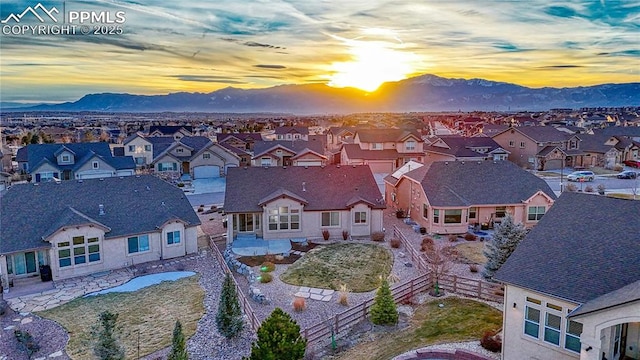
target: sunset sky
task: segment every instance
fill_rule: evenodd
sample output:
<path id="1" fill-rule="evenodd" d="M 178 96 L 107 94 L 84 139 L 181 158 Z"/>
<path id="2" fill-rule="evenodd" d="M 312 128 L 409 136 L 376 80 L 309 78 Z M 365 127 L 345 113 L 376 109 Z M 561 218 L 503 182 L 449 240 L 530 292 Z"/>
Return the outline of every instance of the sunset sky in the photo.
<path id="1" fill-rule="evenodd" d="M 372 91 L 383 81 L 394 81 L 427 73 L 445 77 L 476 78 L 509 82 L 532 87 L 559 87 L 640 81 L 640 1 L 625 0 L 577 1 L 479 1 L 351 0 L 175 1 L 40 1 L 45 8 L 57 7 L 60 25 L 69 11 L 108 12 L 112 20 L 117 10 L 125 13 L 121 35 L 57 35 L 6 35 L 16 23 L 10 19 L 4 23 L 0 43 L 0 100 L 4 102 L 48 102 L 75 101 L 87 93 L 122 92 L 141 94 L 165 94 L 171 92 L 210 92 L 224 87 L 259 88 L 285 84 L 326 83 L 332 86 L 353 86 Z M 2 1 L 0 16 L 4 21 L 11 14 L 20 14 L 29 6 L 35 7 L 38 1 Z M 27 14 L 19 24 L 41 24 L 34 16 Z M 56 24 L 45 18 L 45 24 Z"/>

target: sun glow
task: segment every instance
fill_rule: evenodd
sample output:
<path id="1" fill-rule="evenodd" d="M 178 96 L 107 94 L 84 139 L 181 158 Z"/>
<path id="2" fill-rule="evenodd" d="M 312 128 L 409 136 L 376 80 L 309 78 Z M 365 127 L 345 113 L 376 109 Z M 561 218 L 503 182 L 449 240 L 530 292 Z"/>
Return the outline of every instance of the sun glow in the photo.
<path id="1" fill-rule="evenodd" d="M 380 41 L 345 40 L 349 46 L 350 61 L 332 63 L 331 67 L 332 73 L 328 85 L 335 87 L 354 87 L 373 93 L 383 82 L 403 80 L 416 71 L 414 65 L 417 61 L 417 55 L 396 49 L 398 44 Z"/>

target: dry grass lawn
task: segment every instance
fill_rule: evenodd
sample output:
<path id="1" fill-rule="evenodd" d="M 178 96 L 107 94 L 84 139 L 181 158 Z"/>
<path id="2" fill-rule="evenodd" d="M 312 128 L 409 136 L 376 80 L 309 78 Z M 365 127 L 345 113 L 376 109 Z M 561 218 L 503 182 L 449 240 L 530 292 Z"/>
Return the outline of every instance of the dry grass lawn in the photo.
<path id="1" fill-rule="evenodd" d="M 623 199 L 634 199 L 634 195 L 633 194 L 621 193 L 608 193 L 607 196 L 609 197 Z M 636 195 L 636 199 L 639 200 L 640 200 L 640 195 Z"/>
<path id="2" fill-rule="evenodd" d="M 204 292 L 198 282 L 199 274 L 175 281 L 165 282 L 130 293 L 114 293 L 78 299 L 53 309 L 37 313 L 37 315 L 59 322 L 69 333 L 70 337 L 66 350 L 72 359 L 84 359 L 93 358 L 90 331 L 97 322 L 98 314 L 107 310 L 113 313 L 118 313 L 118 324 L 122 329 L 121 343 L 126 347 L 126 359 L 138 358 L 137 350 L 139 333 L 140 356 L 146 355 L 171 345 L 173 328 L 177 319 L 181 320 L 185 337 L 188 338 L 195 333 L 197 323 L 204 313 Z"/>
<path id="3" fill-rule="evenodd" d="M 481 265 L 486 263 L 486 258 L 483 253 L 484 247 L 484 242 L 476 241 L 469 242 L 465 242 L 455 246 L 459 257 L 463 259 L 465 262 L 470 263 Z"/>
<path id="4" fill-rule="evenodd" d="M 411 350 L 440 343 L 459 342 L 464 341 L 479 340 L 486 330 L 496 331 L 502 327 L 502 313 L 486 304 L 472 300 L 450 297 L 444 299 L 431 301 L 417 307 L 408 327 L 401 330 L 374 334 L 372 341 L 361 343 L 350 349 L 333 357 L 333 359 L 356 360 L 387 360 Z M 442 308 L 437 305 L 444 304 Z"/>
<path id="5" fill-rule="evenodd" d="M 380 276 L 387 277 L 390 273 L 393 263 L 393 254 L 384 247 L 372 244 L 346 243 L 336 243 L 315 248 L 289 267 L 280 277 L 283 282 L 294 285 L 303 286 L 338 289 L 341 284 L 346 284 L 349 289 L 354 292 L 365 292 L 373 290 L 379 286 Z"/>

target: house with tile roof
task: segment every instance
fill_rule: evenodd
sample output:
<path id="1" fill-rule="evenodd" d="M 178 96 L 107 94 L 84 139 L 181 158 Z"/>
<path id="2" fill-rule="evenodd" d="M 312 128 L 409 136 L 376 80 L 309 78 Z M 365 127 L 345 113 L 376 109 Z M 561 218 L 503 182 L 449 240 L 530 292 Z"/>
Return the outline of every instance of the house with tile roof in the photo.
<path id="1" fill-rule="evenodd" d="M 509 152 L 503 148 L 490 137 L 466 137 L 454 135 L 448 136 L 438 136 L 428 145 L 424 145 L 425 155 L 425 163 L 437 161 L 467 161 L 490 160 L 500 161 L 507 159 Z"/>
<path id="2" fill-rule="evenodd" d="M 182 256 L 197 252 L 197 226 L 201 223 L 182 190 L 151 175 L 137 176 L 14 185 L 0 197 L 0 277 L 4 289 L 9 289 L 14 280 L 34 277 L 40 274 L 40 265 L 50 265 L 53 281 L 115 269 L 146 262 Z"/>
<path id="3" fill-rule="evenodd" d="M 342 232 L 346 231 L 352 236 L 368 236 L 383 229 L 383 211 L 385 205 L 368 166 L 337 166 L 322 167 L 254 167 L 229 169 L 227 177 L 224 207 L 227 217 L 227 238 L 230 243 L 240 234 L 250 234 L 266 240 L 293 239 L 321 239 L 323 230 L 329 231 L 331 237 L 342 238 Z"/>
<path id="4" fill-rule="evenodd" d="M 414 130 L 394 129 L 360 129 L 355 132 L 352 144 L 343 144 L 340 154 L 340 161 L 342 165 L 369 165 L 373 174 L 387 174 L 391 173 L 407 162 L 412 160 L 422 162 L 424 157 L 423 141 L 419 133 Z"/>
<path id="5" fill-rule="evenodd" d="M 31 175 L 35 182 L 51 181 L 55 179 L 62 180 L 99 178 L 118 176 L 129 176 L 135 174 L 135 166 L 132 156 L 113 156 L 109 144 L 102 142 L 90 143 L 42 144 L 30 144 L 18 150 L 16 157 L 20 170 Z"/>
<path id="6" fill-rule="evenodd" d="M 504 149 L 510 152 L 508 160 L 513 162 L 522 167 L 541 171 L 552 169 L 558 169 L 564 166 L 573 167 L 583 167 L 587 165 L 585 158 L 586 154 L 580 149 L 580 136 L 573 134 L 569 134 L 549 126 L 521 126 L 519 127 L 510 127 L 492 136 L 493 139 Z"/>
<path id="7" fill-rule="evenodd" d="M 640 222 L 631 214 L 640 214 L 640 201 L 626 200 L 586 194 L 565 192 L 559 198 L 549 212 L 523 240 L 493 278 L 505 284 L 502 359 L 516 359 L 599 360 L 604 359 L 617 360 L 640 359 L 640 240 Z"/>
<path id="8" fill-rule="evenodd" d="M 532 227 L 540 220 L 557 197 L 545 181 L 508 161 L 458 161 L 456 162 L 433 162 L 402 174 L 397 178 L 392 175 L 385 178 L 385 200 L 388 206 L 394 209 L 401 210 L 421 227 L 425 228 L 427 233 L 444 234 L 457 234 L 466 233 L 472 226 L 491 227 L 496 223 L 501 222 L 506 213 L 510 213 L 516 222 L 522 223 L 528 228 Z"/>
<path id="9" fill-rule="evenodd" d="M 290 140 L 287 141 L 275 140 L 273 141 L 260 141 L 255 143 L 254 148 L 254 154 L 252 158 L 252 166 L 321 166 L 327 164 L 327 158 L 323 153 L 322 143 L 318 141 Z"/>

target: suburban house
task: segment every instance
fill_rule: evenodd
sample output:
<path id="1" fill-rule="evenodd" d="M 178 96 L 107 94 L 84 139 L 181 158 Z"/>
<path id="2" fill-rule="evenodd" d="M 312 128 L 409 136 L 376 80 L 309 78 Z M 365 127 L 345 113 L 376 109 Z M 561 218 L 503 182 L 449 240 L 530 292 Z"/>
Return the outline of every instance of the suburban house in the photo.
<path id="1" fill-rule="evenodd" d="M 224 143 L 217 143 L 221 146 L 228 151 L 236 155 L 239 159 L 239 166 L 242 167 L 247 166 L 251 166 L 251 163 L 252 155 L 250 152 L 237 147 L 233 146 L 226 142 L 222 142 Z"/>
<path id="2" fill-rule="evenodd" d="M 614 165 L 623 163 L 626 160 L 633 160 L 640 159 L 640 141 L 635 141 L 629 138 L 622 136 L 609 135 L 599 131 L 594 131 L 594 135 L 584 134 L 580 134 L 581 142 L 581 148 L 586 154 L 587 162 L 587 166 L 599 166 L 611 169 Z"/>
<path id="3" fill-rule="evenodd" d="M 344 142 L 348 143 L 352 142 L 356 131 L 356 127 L 330 127 L 326 133 L 326 144 L 328 152 L 334 152 L 339 151 Z"/>
<path id="4" fill-rule="evenodd" d="M 241 149 L 247 151 L 253 151 L 254 146 L 255 142 L 259 141 L 263 141 L 262 133 L 221 133 L 216 135 L 216 139 L 219 144 L 228 144 L 236 148 Z"/>
<path id="5" fill-rule="evenodd" d="M 227 177 L 224 207 L 227 217 L 227 239 L 231 243 L 238 234 L 253 234 L 257 237 L 267 240 L 303 238 L 312 239 L 323 238 L 322 230 L 328 230 L 331 237 L 342 237 L 343 230 L 352 236 L 369 236 L 374 232 L 383 230 L 383 211 L 385 207 L 371 172 L 367 166 L 338 166 L 324 167 L 254 167 L 229 169 Z"/>
<path id="6" fill-rule="evenodd" d="M 20 170 L 31 175 L 35 182 L 42 182 L 54 180 L 64 180 L 98 178 L 117 176 L 129 176 L 135 174 L 135 166 L 132 156 L 120 156 L 114 157 L 108 144 L 104 142 L 90 143 L 44 144 L 31 144 L 21 148 L 17 152 L 16 159 Z"/>
<path id="7" fill-rule="evenodd" d="M 185 126 L 179 125 L 175 126 L 171 125 L 165 125 L 157 126 L 151 125 L 149 131 L 149 137 L 164 136 L 169 136 L 174 138 L 174 140 L 179 140 L 183 137 L 193 135 L 193 126 Z"/>
<path id="8" fill-rule="evenodd" d="M 439 136 L 433 139 L 430 144 L 424 146 L 425 154 L 425 163 L 437 161 L 463 161 L 494 160 L 498 161 L 502 160 L 506 160 L 510 153 L 504 149 L 490 137 L 466 137 L 455 135 L 449 136 Z"/>
<path id="9" fill-rule="evenodd" d="M 640 244 L 639 240 L 640 226 L 637 214 L 640 214 L 640 201 L 626 200 L 586 194 L 566 192 L 562 194 L 549 212 L 518 246 L 493 278 L 505 284 L 502 359 L 613 360 L 640 359 Z"/>
<path id="10" fill-rule="evenodd" d="M 154 153 L 154 159 L 152 163 L 156 173 L 167 175 L 174 174 L 190 174 L 193 179 L 217 177 L 223 176 L 229 167 L 237 167 L 240 163 L 240 157 L 218 144 L 212 142 L 208 137 L 194 136 L 186 136 L 173 142 L 161 152 L 157 154 Z"/>
<path id="11" fill-rule="evenodd" d="M 255 143 L 254 152 L 252 163 L 253 166 L 319 166 L 326 165 L 327 161 L 327 157 L 323 155 L 324 150 L 320 141 L 306 141 L 302 140 L 292 141 L 276 141 L 260 141 Z"/>
<path id="12" fill-rule="evenodd" d="M 275 132 L 276 140 L 302 140 L 306 141 L 309 140 L 309 131 L 307 127 L 295 126 L 283 126 L 275 128 Z"/>
<path id="13" fill-rule="evenodd" d="M 580 147 L 581 139 L 576 135 L 557 130 L 556 128 L 547 126 L 522 126 L 520 127 L 510 127 L 496 134 L 491 137 L 503 148 L 510 152 L 508 159 L 513 162 L 522 167 L 541 171 L 552 169 L 558 169 L 564 166 L 573 167 L 581 167 L 586 165 L 585 154 Z"/>
<path id="14" fill-rule="evenodd" d="M 392 129 L 361 129 L 355 132 L 353 140 L 353 144 L 343 144 L 341 151 L 341 165 L 369 165 L 373 174 L 382 173 L 387 174 L 391 173 L 404 164 L 411 160 L 422 162 L 425 155 L 423 147 L 424 143 L 420 135 L 414 130 Z"/>
<path id="15" fill-rule="evenodd" d="M 491 227 L 502 220 L 506 213 L 510 213 L 516 222 L 522 223 L 528 228 L 533 227 L 553 204 L 556 196 L 545 181 L 508 161 L 460 161 L 456 162 L 433 162 L 404 173 L 397 178 L 392 175 L 385 178 L 385 201 L 389 207 L 403 211 L 404 215 L 412 219 L 429 233 L 442 234 L 455 234 L 466 233 L 470 227 Z"/>
<path id="16" fill-rule="evenodd" d="M 53 280 L 63 279 L 121 268 L 145 262 L 182 256 L 197 252 L 197 226 L 201 223 L 182 190 L 154 176 L 144 175 L 125 177 L 14 185 L 0 197 L 0 279 L 5 290 L 30 280 L 40 274 L 41 265 L 50 267 Z"/>
<path id="17" fill-rule="evenodd" d="M 151 164 L 154 158 L 154 146 L 156 149 L 156 153 L 163 143 L 167 146 L 174 142 L 173 137 L 166 136 L 160 137 L 145 137 L 142 133 L 138 132 L 126 138 L 123 142 L 124 152 L 125 156 L 132 156 L 137 167 L 142 167 Z"/>

